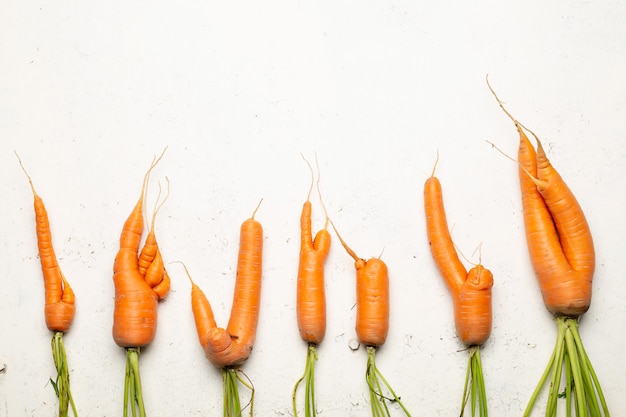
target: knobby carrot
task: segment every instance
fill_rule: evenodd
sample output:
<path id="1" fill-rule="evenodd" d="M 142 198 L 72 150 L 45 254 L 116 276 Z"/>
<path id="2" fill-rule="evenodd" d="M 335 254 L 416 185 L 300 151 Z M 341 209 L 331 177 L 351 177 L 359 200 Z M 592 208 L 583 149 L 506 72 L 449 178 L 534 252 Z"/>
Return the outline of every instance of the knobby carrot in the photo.
<path id="1" fill-rule="evenodd" d="M 386 402 L 397 403 L 406 415 L 410 417 L 410 414 L 385 378 L 377 367 L 375 361 L 376 350 L 385 343 L 389 328 L 389 278 L 387 265 L 379 258 L 371 258 L 366 260 L 357 256 L 355 252 L 344 241 L 331 221 L 333 227 L 340 242 L 346 251 L 355 260 L 356 278 L 356 306 L 357 310 L 356 325 L 356 332 L 359 343 L 366 346 L 368 357 L 366 372 L 366 380 L 369 388 L 372 417 L 391 416 Z M 384 393 L 383 386 L 390 392 L 391 398 Z"/>
<path id="2" fill-rule="evenodd" d="M 298 327 L 301 337 L 308 345 L 306 364 L 304 373 L 294 386 L 292 397 L 294 416 L 298 416 L 296 397 L 297 390 L 301 382 L 305 380 L 305 416 L 310 417 L 317 414 L 316 409 L 314 383 L 314 370 L 317 357 L 317 346 L 323 341 L 326 330 L 326 308 L 324 266 L 330 249 L 331 241 L 330 234 L 327 229 L 328 215 L 323 229 L 319 230 L 313 239 L 312 228 L 312 205 L 310 197 L 314 181 L 314 175 L 311 165 L 305 159 L 311 171 L 311 184 L 308 195 L 301 212 L 300 221 L 301 236 L 297 284 L 296 305 Z M 318 176 L 317 187 L 319 195 L 319 178 Z"/>
<path id="3" fill-rule="evenodd" d="M 21 167 L 28 179 L 34 198 L 34 207 L 36 226 L 36 232 L 39 256 L 44 280 L 45 298 L 44 316 L 47 327 L 53 334 L 51 344 L 55 366 L 57 371 L 57 376 L 55 380 L 51 379 L 51 383 L 59 400 L 59 417 L 67 417 L 70 405 L 74 416 L 78 415 L 70 388 L 70 378 L 63 338 L 63 334 L 69 330 L 74 319 L 75 313 L 75 295 L 60 268 L 53 248 L 51 230 L 47 212 L 43 201 L 36 191 L 31 178 L 23 165 L 19 155 L 15 153 Z"/>
<path id="4" fill-rule="evenodd" d="M 224 417 L 241 417 L 242 408 L 239 397 L 238 382 L 243 384 L 253 393 L 250 402 L 250 415 L 253 415 L 254 390 L 250 382 L 240 368 L 250 355 L 254 345 L 259 315 L 262 275 L 263 230 L 261 224 L 253 218 L 260 205 L 260 202 L 251 217 L 242 223 L 240 231 L 240 244 L 233 300 L 229 322 L 225 329 L 217 326 L 209 301 L 203 291 L 196 285 L 188 274 L 192 285 L 191 298 L 192 310 L 199 340 L 209 361 L 222 372 L 224 387 Z"/>
<path id="5" fill-rule="evenodd" d="M 170 290 L 170 283 L 154 233 L 154 223 L 156 215 L 162 203 L 157 202 L 152 216 L 150 229 L 143 248 L 139 252 L 144 226 L 143 209 L 145 202 L 148 181 L 151 172 L 163 156 L 164 152 L 154 160 L 144 176 L 140 197 L 124 225 L 120 238 L 120 246 L 114 262 L 113 275 L 115 290 L 114 320 L 112 333 L 115 344 L 126 349 L 127 355 L 126 375 L 124 391 L 124 416 L 127 417 L 129 404 L 134 417 L 137 411 L 141 417 L 145 416 L 145 409 L 143 400 L 138 360 L 141 348 L 150 344 L 156 335 L 157 323 L 157 308 L 159 300 L 163 300 Z"/>
<path id="6" fill-rule="evenodd" d="M 468 272 L 460 261 L 449 231 L 443 200 L 441 185 L 439 179 L 435 177 L 433 172 L 424 184 L 424 200 L 427 234 L 433 259 L 452 296 L 456 331 L 460 340 L 470 348 L 461 412 L 462 417 L 467 404 L 468 394 L 472 416 L 477 408 L 480 416 L 488 416 L 486 393 L 480 355 L 480 346 L 486 342 L 490 335 L 492 324 L 492 295 L 493 277 L 491 272 L 480 264 L 475 266 Z"/>
<path id="7" fill-rule="evenodd" d="M 526 128 L 507 111 L 487 80 L 488 87 L 502 109 L 513 122 L 519 135 L 518 156 L 518 167 L 526 238 L 531 262 L 537 278 L 546 307 L 554 315 L 558 328 L 557 341 L 551 359 L 530 400 L 524 415 L 530 415 L 540 391 L 550 375 L 550 386 L 546 416 L 556 416 L 563 366 L 565 369 L 565 401 L 568 416 L 573 403 L 577 416 L 609 416 L 608 408 L 597 377 L 584 348 L 578 330 L 579 317 L 589 309 L 591 301 L 591 286 L 595 264 L 595 254 L 592 236 L 585 216 L 575 196 L 548 159 L 539 139 L 533 132 Z M 535 150 L 525 132 L 530 132 L 538 145 Z"/>

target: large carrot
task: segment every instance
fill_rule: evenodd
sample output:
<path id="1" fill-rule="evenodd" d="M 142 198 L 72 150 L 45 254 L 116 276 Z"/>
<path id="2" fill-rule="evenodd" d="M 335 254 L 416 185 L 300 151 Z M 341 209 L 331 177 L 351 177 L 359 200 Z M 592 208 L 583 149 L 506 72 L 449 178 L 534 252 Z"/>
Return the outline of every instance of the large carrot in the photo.
<path id="1" fill-rule="evenodd" d="M 344 241 L 331 221 L 333 227 L 342 245 L 346 251 L 355 261 L 356 277 L 356 303 L 357 313 L 355 329 L 359 343 L 366 346 L 368 357 L 366 372 L 366 379 L 369 389 L 372 417 L 391 416 L 386 402 L 397 403 L 406 415 L 410 417 L 410 414 L 385 378 L 377 367 L 375 361 L 376 350 L 385 343 L 389 328 L 389 278 L 387 265 L 379 258 L 371 258 L 366 260 L 357 256 L 355 252 Z M 390 392 L 391 398 L 384 393 L 383 386 Z"/>
<path id="2" fill-rule="evenodd" d="M 312 228 L 312 205 L 310 197 L 314 181 L 313 167 L 305 160 L 310 167 L 312 178 L 307 199 L 303 205 L 300 218 L 301 239 L 300 246 L 297 284 L 296 305 L 298 327 L 301 337 L 308 345 L 306 364 L 304 373 L 294 386 L 292 397 L 294 416 L 298 416 L 296 400 L 296 393 L 300 383 L 305 380 L 305 417 L 317 415 L 316 408 L 314 385 L 314 370 L 317 357 L 317 346 L 323 341 L 326 330 L 326 307 L 324 269 L 325 262 L 330 250 L 331 240 L 330 234 L 327 229 L 328 215 L 323 229 L 319 230 L 313 239 Z M 319 176 L 317 183 L 319 195 Z"/>
<path id="3" fill-rule="evenodd" d="M 591 286 L 595 263 L 595 254 L 592 236 L 585 216 L 575 196 L 549 161 L 538 137 L 519 122 L 507 111 L 487 81 L 488 86 L 501 108 L 513 122 L 519 135 L 518 156 L 518 171 L 521 191 L 526 238 L 530 257 L 546 307 L 555 318 L 558 328 L 557 341 L 551 358 L 527 406 L 524 417 L 531 414 L 538 395 L 550 375 L 550 386 L 546 416 L 556 416 L 562 371 L 565 367 L 565 391 L 567 414 L 570 415 L 572 403 L 578 416 L 609 416 L 609 411 L 596 374 L 583 346 L 578 329 L 580 316 L 588 310 L 591 300 Z M 537 142 L 537 150 L 532 146 L 525 132 L 529 132 Z"/>
<path id="4" fill-rule="evenodd" d="M 193 281 L 187 272 L 192 285 L 191 302 L 198 338 L 207 358 L 214 366 L 222 371 L 224 387 L 224 417 L 241 417 L 242 408 L 239 397 L 238 382 L 242 383 L 251 390 L 250 411 L 251 417 L 253 413 L 254 389 L 247 379 L 242 378 L 240 368 L 250 355 L 254 345 L 259 315 L 262 275 L 263 228 L 254 218 L 258 205 L 251 217 L 242 223 L 240 231 L 240 246 L 238 256 L 236 279 L 230 317 L 226 329 L 218 327 L 209 302 L 205 294 Z"/>
<path id="5" fill-rule="evenodd" d="M 477 407 L 481 416 L 487 416 L 487 400 L 480 354 L 480 346 L 486 342 L 490 335 L 492 324 L 492 293 L 493 277 L 491 272 L 479 264 L 467 271 L 460 260 L 449 232 L 443 200 L 441 185 L 439 179 L 435 177 L 433 172 L 426 181 L 424 187 L 424 202 L 428 240 L 434 261 L 452 296 L 456 331 L 459 338 L 470 350 L 461 411 L 462 417 L 466 407 L 468 395 L 470 393 L 470 409 L 473 416 Z"/>
<path id="6" fill-rule="evenodd" d="M 129 401 L 133 417 L 138 410 L 140 417 L 145 416 L 138 360 L 140 350 L 152 342 L 156 334 L 158 301 L 164 298 L 169 291 L 170 283 L 154 234 L 154 220 L 160 206 L 158 200 L 152 217 L 150 230 L 144 247 L 140 253 L 139 249 L 144 227 L 143 209 L 145 200 L 149 175 L 163 156 L 163 152 L 159 157 L 154 159 L 144 176 L 140 197 L 124 225 L 120 238 L 120 247 L 116 256 L 113 269 L 114 273 L 113 278 L 115 289 L 114 319 L 112 332 L 114 341 L 117 345 L 126 349 L 127 354 L 126 375 L 124 393 L 124 417 L 128 415 Z"/>
<path id="7" fill-rule="evenodd" d="M 70 378 L 63 338 L 63 334 L 69 330 L 75 315 L 75 295 L 60 268 L 54 251 L 50 225 L 46 208 L 41 197 L 37 194 L 32 180 L 16 153 L 20 165 L 27 177 L 34 197 L 34 207 L 36 226 L 36 232 L 39 256 L 44 280 L 45 298 L 44 316 L 48 329 L 54 333 L 51 341 L 54 362 L 57 372 L 57 378 L 51 382 L 59 399 L 59 417 L 64 417 L 68 416 L 70 405 L 74 416 L 78 416 L 70 388 Z"/>

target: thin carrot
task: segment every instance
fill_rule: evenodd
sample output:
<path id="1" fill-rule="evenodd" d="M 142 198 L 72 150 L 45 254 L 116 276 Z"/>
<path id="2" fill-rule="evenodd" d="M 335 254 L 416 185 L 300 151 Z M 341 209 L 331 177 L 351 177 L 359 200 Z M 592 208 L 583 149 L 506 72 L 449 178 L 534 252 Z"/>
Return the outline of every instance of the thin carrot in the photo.
<path id="1" fill-rule="evenodd" d="M 70 378 L 63 338 L 63 334 L 69 331 L 75 316 L 75 295 L 59 266 L 53 246 L 50 225 L 46 208 L 41 197 L 37 194 L 32 180 L 22 163 L 19 155 L 15 152 L 21 168 L 27 177 L 34 197 L 34 207 L 36 226 L 36 232 L 39 256 L 44 280 L 45 298 L 44 316 L 47 327 L 53 334 L 51 344 L 57 375 L 56 380 L 51 382 L 59 399 L 59 417 L 67 417 L 70 405 L 74 416 L 78 416 L 70 388 Z"/>
<path id="2" fill-rule="evenodd" d="M 356 272 L 356 305 L 357 309 L 356 326 L 356 332 L 359 343 L 366 346 L 368 357 L 366 372 L 366 380 L 369 388 L 372 417 L 390 416 L 390 412 L 386 402 L 397 403 L 406 415 L 410 417 L 410 414 L 401 401 L 377 367 L 375 361 L 376 350 L 385 343 L 389 328 L 389 278 L 387 265 L 379 258 L 371 258 L 366 260 L 357 256 L 355 252 L 347 245 L 338 232 L 333 222 L 331 221 L 333 228 L 346 252 L 354 259 Z M 383 386 L 389 391 L 391 397 L 384 394 Z"/>
<path id="3" fill-rule="evenodd" d="M 486 342 L 490 335 L 492 326 L 492 296 L 493 276 L 491 272 L 480 264 L 473 267 L 468 272 L 460 260 L 449 232 L 440 181 L 434 174 L 434 169 L 424 186 L 424 200 L 427 234 L 433 259 L 452 296 L 454 309 L 454 316 L 457 336 L 466 346 L 470 347 L 470 353 L 466 376 L 461 413 L 462 417 L 467 404 L 467 391 L 476 393 L 470 397 L 470 407 L 472 414 L 478 409 L 480 416 L 487 416 L 487 403 L 480 354 L 480 346 Z"/>
<path id="4" fill-rule="evenodd" d="M 138 362 L 140 349 L 150 344 L 155 338 L 157 326 L 157 307 L 159 300 L 163 299 L 169 291 L 169 279 L 154 234 L 154 220 L 161 205 L 158 200 L 151 221 L 151 225 L 146 244 L 140 253 L 139 249 L 144 227 L 143 209 L 149 175 L 163 156 L 165 149 L 160 156 L 154 159 L 144 176 L 140 197 L 124 225 L 120 238 L 120 247 L 116 256 L 113 269 L 114 273 L 115 299 L 113 332 L 113 338 L 117 345 L 127 350 L 127 363 L 124 400 L 124 416 L 127 416 L 129 403 L 134 417 L 138 409 L 140 416 L 145 416 Z"/>
<path id="5" fill-rule="evenodd" d="M 254 389 L 247 379 L 242 378 L 240 368 L 250 355 L 254 345 L 259 315 L 262 275 L 263 230 L 261 225 L 254 217 L 260 205 L 260 201 L 251 217 L 242 223 L 240 231 L 240 246 L 238 256 L 236 279 L 229 323 L 225 329 L 217 326 L 209 301 L 204 293 L 193 281 L 186 268 L 185 269 L 192 285 L 191 302 L 198 338 L 208 360 L 217 368 L 222 370 L 224 386 L 224 417 L 241 416 L 241 405 L 239 400 L 238 381 L 252 391 L 250 403 L 250 416 L 253 412 Z"/>
<path id="6" fill-rule="evenodd" d="M 330 249 L 331 241 L 330 234 L 327 229 L 328 215 L 323 229 L 319 230 L 313 239 L 312 232 L 312 205 L 310 197 L 314 181 L 314 174 L 310 163 L 305 159 L 311 171 L 311 185 L 305 202 L 302 209 L 300 220 L 301 237 L 297 285 L 297 323 L 302 340 L 308 343 L 306 364 L 304 373 L 294 386 L 292 397 L 294 416 L 298 416 L 296 400 L 296 393 L 299 385 L 304 379 L 305 383 L 305 417 L 317 415 L 314 390 L 314 369 L 317 358 L 317 345 L 323 341 L 326 330 L 326 305 L 324 271 L 324 266 Z M 319 177 L 316 185 L 319 193 Z"/>
<path id="7" fill-rule="evenodd" d="M 595 254 L 592 236 L 585 216 L 575 196 L 549 161 L 538 137 L 514 118 L 505 108 L 487 80 L 487 85 L 501 108 L 513 122 L 519 135 L 518 156 L 518 165 L 526 238 L 530 257 L 541 291 L 545 306 L 554 316 L 559 330 L 553 355 L 532 396 L 524 415 L 529 416 L 540 391 L 549 376 L 551 380 L 546 416 L 556 416 L 562 370 L 566 369 L 565 394 L 568 411 L 574 402 L 577 416 L 609 416 L 608 408 L 597 377 L 583 346 L 578 330 L 578 318 L 589 309 L 591 301 L 591 286 L 595 264 Z M 537 142 L 537 150 L 532 146 L 525 132 L 529 132 Z"/>

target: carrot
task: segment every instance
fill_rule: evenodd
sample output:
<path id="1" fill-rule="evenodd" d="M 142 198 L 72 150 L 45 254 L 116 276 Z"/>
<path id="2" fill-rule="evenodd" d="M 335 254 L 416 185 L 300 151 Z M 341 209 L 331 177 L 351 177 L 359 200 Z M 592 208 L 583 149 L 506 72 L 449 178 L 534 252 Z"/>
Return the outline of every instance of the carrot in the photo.
<path id="1" fill-rule="evenodd" d="M 475 266 L 468 272 L 460 261 L 449 231 L 443 200 L 441 185 L 439 179 L 434 177 L 434 167 L 432 174 L 426 181 L 424 187 L 424 200 L 427 234 L 433 259 L 444 280 L 453 300 L 456 333 L 461 341 L 470 348 L 470 352 L 466 376 L 461 413 L 462 417 L 466 408 L 468 392 L 476 392 L 471 397 L 470 408 L 473 414 L 478 407 L 480 416 L 487 416 L 487 400 L 480 356 L 480 346 L 486 342 L 490 335 L 492 324 L 492 297 L 491 290 L 493 283 L 493 277 L 491 272 L 480 264 Z"/>
<path id="2" fill-rule="evenodd" d="M 124 417 L 128 414 L 129 400 L 133 416 L 139 411 L 140 417 L 145 415 L 138 361 L 140 349 L 150 344 L 156 335 L 157 321 L 157 304 L 169 293 L 169 278 L 165 269 L 154 233 L 154 220 L 161 205 L 158 201 L 152 217 L 150 230 L 143 249 L 139 253 L 139 248 L 144 226 L 143 208 L 150 174 L 164 154 L 165 150 L 160 156 L 154 159 L 144 176 L 140 197 L 124 225 L 120 238 L 120 247 L 115 259 L 113 269 L 114 273 L 113 278 L 115 289 L 114 319 L 112 332 L 114 341 L 117 345 L 126 349 L 127 357 L 126 378 L 124 392 Z"/>
<path id="3" fill-rule="evenodd" d="M 387 402 L 397 403 L 406 415 L 410 417 L 410 414 L 385 378 L 377 367 L 375 361 L 376 350 L 385 343 L 389 328 L 389 278 L 387 265 L 379 258 L 371 258 L 366 260 L 357 256 L 355 252 L 344 241 L 331 220 L 333 228 L 346 252 L 354 259 L 356 272 L 356 332 L 359 343 L 366 346 L 368 357 L 366 372 L 366 381 L 369 388 L 371 409 L 373 417 L 389 416 L 390 414 Z M 386 396 L 383 391 L 383 385 L 389 391 L 391 397 Z"/>
<path id="4" fill-rule="evenodd" d="M 307 197 L 302 209 L 300 219 L 301 236 L 297 285 L 297 323 L 302 340 L 308 343 L 306 364 L 304 373 L 294 386 L 292 397 L 294 416 L 298 416 L 296 400 L 296 393 L 300 383 L 305 380 L 305 417 L 316 416 L 316 410 L 314 390 L 314 369 L 317 358 L 317 346 L 323 341 L 326 330 L 326 304 L 324 280 L 324 265 L 330 249 L 331 241 L 330 234 L 327 229 L 328 218 L 327 213 L 324 228 L 318 231 L 313 239 L 312 232 L 312 205 L 310 198 L 314 180 L 314 174 L 310 163 L 305 159 L 311 171 L 311 183 Z M 319 193 L 319 177 L 316 185 Z"/>
<path id="5" fill-rule="evenodd" d="M 518 167 L 526 238 L 531 262 L 540 287 L 545 306 L 554 317 L 558 328 L 557 340 L 553 354 L 527 406 L 524 416 L 530 415 L 539 393 L 550 375 L 550 386 L 546 416 L 556 416 L 562 371 L 565 367 L 565 399 L 568 416 L 573 402 L 578 416 L 608 416 L 609 412 L 596 374 L 583 346 L 578 329 L 579 317 L 588 310 L 591 302 L 591 286 L 595 264 L 595 254 L 592 236 L 585 216 L 575 196 L 548 159 L 537 135 L 518 122 L 505 108 L 487 79 L 487 84 L 502 110 L 513 122 L 519 135 L 518 156 Z M 529 141 L 525 130 L 533 136 L 537 144 L 536 150 Z"/>
<path id="6" fill-rule="evenodd" d="M 254 389 L 240 369 L 241 365 L 247 360 L 253 350 L 259 314 L 262 274 L 263 229 L 260 223 L 254 219 L 259 204 L 250 217 L 242 223 L 240 231 L 240 246 L 238 255 L 237 270 L 233 301 L 229 321 L 225 329 L 217 326 L 210 303 L 204 293 L 193 281 L 186 268 L 185 269 L 192 285 L 191 297 L 192 311 L 199 340 L 207 358 L 216 368 L 221 369 L 224 383 L 224 417 L 241 416 L 241 410 L 238 389 L 238 381 L 251 390 L 250 416 L 253 412 Z"/>
<path id="7" fill-rule="evenodd" d="M 56 380 L 51 382 L 59 401 L 59 417 L 67 417 L 70 405 L 74 416 L 78 415 L 70 388 L 70 378 L 63 338 L 63 334 L 69 330 L 75 316 L 75 295 L 59 266 L 53 246 L 50 224 L 46 208 L 41 197 L 37 194 L 32 180 L 22 163 L 19 155 L 15 152 L 20 165 L 28 180 L 34 197 L 34 207 L 36 226 L 36 232 L 39 256 L 44 280 L 45 298 L 44 314 L 46 325 L 53 334 L 51 343 L 53 358 L 57 372 Z"/>

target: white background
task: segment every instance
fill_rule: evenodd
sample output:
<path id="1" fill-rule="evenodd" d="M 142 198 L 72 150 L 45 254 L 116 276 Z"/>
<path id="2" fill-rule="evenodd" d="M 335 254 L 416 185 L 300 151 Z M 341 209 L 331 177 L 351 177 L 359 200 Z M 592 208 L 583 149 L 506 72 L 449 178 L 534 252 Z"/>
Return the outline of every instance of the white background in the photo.
<path id="1" fill-rule="evenodd" d="M 121 416 L 125 355 L 111 338 L 113 299 L 112 266 L 122 225 L 139 195 L 142 177 L 154 155 L 169 147 L 151 178 L 147 207 L 154 203 L 158 183 L 170 178 L 171 194 L 156 221 L 157 235 L 166 262 L 184 261 L 213 304 L 218 321 L 224 326 L 229 315 L 240 224 L 264 198 L 256 217 L 265 229 L 264 276 L 261 313 L 255 350 L 244 368 L 256 387 L 256 416 L 291 416 L 291 387 L 303 371 L 306 347 L 299 338 L 294 314 L 300 210 L 309 185 L 309 172 L 300 154 L 319 160 L 322 193 L 330 215 L 359 257 L 383 256 L 391 275 L 391 327 L 387 343 L 378 351 L 378 365 L 414 416 L 458 416 L 467 355 L 454 333 L 450 297 L 433 264 L 425 235 L 422 188 L 439 151 L 438 168 L 453 237 L 459 248 L 475 263 L 474 249 L 482 243 L 482 263 L 493 271 L 493 332 L 482 353 L 491 415 L 520 416 L 550 355 L 557 329 L 542 303 L 526 253 L 516 166 L 485 142 L 489 140 L 515 155 L 518 134 L 486 88 L 486 74 L 512 113 L 541 136 L 550 158 L 578 197 L 595 237 L 597 261 L 592 307 L 580 322 L 582 335 L 614 416 L 626 415 L 624 336 L 625 309 L 624 270 L 626 143 L 626 3 L 619 1 L 419 1 L 304 2 L 4 1 L 0 3 L 0 196 L 0 274 L 3 292 L 0 308 L 0 416 L 53 416 L 58 402 L 47 379 L 54 374 L 49 333 L 43 321 L 43 288 L 36 246 L 31 190 L 13 152 L 17 150 L 47 206 L 60 265 L 77 294 L 77 318 L 65 338 L 74 395 L 81 416 Z M 205 358 L 197 340 L 190 307 L 190 285 L 179 264 L 169 265 L 173 290 L 160 308 L 157 338 L 139 357 L 149 416 L 221 416 L 221 377 Z M 364 378 L 366 353 L 348 348 L 354 335 L 354 263 L 335 241 L 327 262 L 328 329 L 317 362 L 317 394 L 320 416 L 366 416 L 370 414 Z M 315 230 L 324 223 L 320 205 L 313 199 Z"/>

